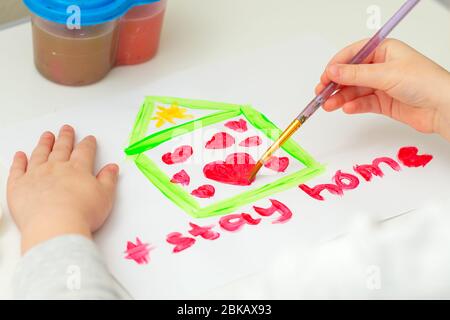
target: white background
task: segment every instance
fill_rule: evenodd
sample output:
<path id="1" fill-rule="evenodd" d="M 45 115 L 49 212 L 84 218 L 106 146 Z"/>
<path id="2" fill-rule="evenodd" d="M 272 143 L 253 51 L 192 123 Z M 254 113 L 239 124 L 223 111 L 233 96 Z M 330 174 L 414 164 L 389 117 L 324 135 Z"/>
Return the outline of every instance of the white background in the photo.
<path id="1" fill-rule="evenodd" d="M 142 94 L 166 94 L 255 104 L 281 126 L 286 125 L 307 100 L 324 64 L 337 49 L 355 40 L 369 36 L 374 32 L 365 28 L 366 10 L 373 1 L 242 1 L 172 0 L 169 6 L 160 54 L 151 62 L 141 66 L 115 69 L 104 82 L 85 88 L 67 88 L 55 85 L 41 78 L 33 68 L 30 30 L 27 24 L 0 32 L 0 92 L 2 100 L 0 107 L 0 127 L 74 106 L 93 106 L 97 100 L 100 106 L 113 97 L 117 108 L 134 108 L 140 103 Z M 424 0 L 406 21 L 394 32 L 394 36 L 405 41 L 446 67 L 450 68 L 449 13 L 436 3 Z M 206 78 L 196 87 L 192 84 L 183 90 L 178 82 L 177 92 L 171 91 L 169 86 L 159 81 L 166 77 L 175 76 L 181 71 L 204 65 L 205 76 L 212 75 L 209 64 L 222 67 L 231 85 L 225 90 L 216 87 Z M 1 225 L 1 275 L 2 297 L 9 297 L 8 281 L 17 258 L 17 235 L 9 222 Z M 387 126 L 381 134 L 375 125 L 367 127 L 364 139 L 371 138 L 375 141 L 386 138 L 386 134 L 401 134 L 400 140 L 407 142 L 410 136 L 422 146 L 432 143 L 448 155 L 448 146 L 431 137 L 418 137 L 411 131 L 380 120 Z M 316 153 L 311 150 L 317 144 L 312 142 L 305 148 L 320 160 L 329 159 L 339 163 L 346 163 L 346 158 L 340 161 L 338 150 L 351 150 L 350 141 L 343 139 L 336 142 L 335 148 L 316 148 Z M 244 55 L 243 61 L 247 61 L 247 69 L 236 72 L 237 80 L 225 71 L 226 61 L 230 61 Z M 385 18 L 394 12 L 403 1 L 378 1 Z M 311 137 L 320 125 L 312 123 L 302 137 L 307 141 L 312 141 Z M 324 52 L 317 52 L 317 47 L 304 45 L 308 38 L 315 42 L 326 43 Z M 327 129 L 331 132 L 342 128 L 342 121 L 327 121 Z M 258 49 L 271 54 L 259 59 L 245 59 Z M 294 55 L 282 50 L 292 47 L 297 39 L 301 40 Z M 387 149 L 374 149 L 374 155 L 386 155 Z M 341 115 L 335 114 L 330 119 L 344 119 Z M 295 81 L 283 82 L 283 76 Z M 372 160 L 361 156 L 358 160 L 365 161 Z M 131 90 L 136 99 L 129 99 Z M 370 154 L 365 150 L 362 155 Z M 244 82 L 248 87 L 242 88 Z"/>

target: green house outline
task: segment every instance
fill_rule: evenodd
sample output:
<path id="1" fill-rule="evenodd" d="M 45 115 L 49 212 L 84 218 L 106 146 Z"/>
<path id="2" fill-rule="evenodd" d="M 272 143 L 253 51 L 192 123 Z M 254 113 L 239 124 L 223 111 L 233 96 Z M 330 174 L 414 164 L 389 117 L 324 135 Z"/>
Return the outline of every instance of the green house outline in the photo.
<path id="1" fill-rule="evenodd" d="M 150 150 L 163 143 L 176 137 L 219 122 L 241 116 L 270 139 L 275 140 L 283 132 L 265 116 L 248 105 L 239 105 L 226 103 L 170 97 L 148 96 L 145 100 L 137 116 L 130 138 L 129 146 L 124 150 L 127 156 L 132 157 L 139 170 L 169 199 L 194 218 L 204 218 L 228 214 L 245 205 L 279 192 L 286 190 L 303 183 L 324 172 L 326 167 L 319 163 L 303 149 L 292 139 L 288 140 L 281 148 L 306 167 L 296 172 L 260 187 L 246 191 L 240 194 L 207 206 L 201 207 L 194 197 L 181 186 L 170 182 L 171 178 L 164 173 L 144 152 Z M 147 131 L 157 103 L 168 104 L 177 104 L 188 109 L 207 110 L 216 111 L 212 114 L 171 127 L 146 136 Z"/>

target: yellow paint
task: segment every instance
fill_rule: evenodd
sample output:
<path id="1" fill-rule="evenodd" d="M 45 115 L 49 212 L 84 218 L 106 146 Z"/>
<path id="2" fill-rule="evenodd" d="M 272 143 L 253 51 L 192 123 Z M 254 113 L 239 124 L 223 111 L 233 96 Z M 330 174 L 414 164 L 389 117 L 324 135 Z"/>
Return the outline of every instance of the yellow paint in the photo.
<path id="1" fill-rule="evenodd" d="M 194 116 L 189 114 L 187 114 L 187 109 L 180 107 L 176 104 L 172 104 L 170 107 L 166 107 L 160 106 L 157 107 L 158 111 L 156 112 L 156 116 L 150 119 L 157 121 L 156 122 L 156 127 L 159 128 L 166 124 L 167 123 L 176 124 L 175 120 L 178 119 L 190 119 L 194 118 Z"/>

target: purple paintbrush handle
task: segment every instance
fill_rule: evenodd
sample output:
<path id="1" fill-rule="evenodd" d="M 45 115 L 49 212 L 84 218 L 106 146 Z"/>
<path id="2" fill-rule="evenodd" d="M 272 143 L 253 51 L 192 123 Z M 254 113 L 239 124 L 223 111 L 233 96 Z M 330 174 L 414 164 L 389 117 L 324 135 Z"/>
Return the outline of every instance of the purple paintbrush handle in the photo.
<path id="1" fill-rule="evenodd" d="M 357 54 L 353 58 L 348 64 L 360 64 L 364 62 L 375 50 L 386 38 L 391 32 L 421 0 L 408 0 L 381 29 L 377 32 Z M 302 124 L 327 100 L 335 91 L 339 89 L 339 85 L 333 82 L 331 82 L 321 93 L 312 100 L 297 118 Z"/>

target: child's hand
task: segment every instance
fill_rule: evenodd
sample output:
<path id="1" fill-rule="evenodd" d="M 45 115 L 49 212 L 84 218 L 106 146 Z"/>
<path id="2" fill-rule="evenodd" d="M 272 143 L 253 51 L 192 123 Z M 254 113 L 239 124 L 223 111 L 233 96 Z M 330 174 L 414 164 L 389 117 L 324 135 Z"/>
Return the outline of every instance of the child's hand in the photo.
<path id="1" fill-rule="evenodd" d="M 105 166 L 95 177 L 93 173 L 96 148 L 96 141 L 94 137 L 90 136 L 81 141 L 78 145 L 74 146 L 74 129 L 67 125 L 62 127 L 56 142 L 54 135 L 49 132 L 44 133 L 41 137 L 29 160 L 23 152 L 17 153 L 12 164 L 7 186 L 8 202 L 11 213 L 22 234 L 22 251 L 24 252 L 36 244 L 62 234 L 80 234 L 90 237 L 92 232 L 100 228 L 108 216 L 113 205 L 119 169 L 117 165 L 112 164 Z"/>
<path id="2" fill-rule="evenodd" d="M 324 105 L 325 111 L 333 111 L 341 107 L 345 112 L 350 114 L 371 112 L 380 113 L 407 124 L 421 132 L 430 133 L 438 133 L 450 141 L 450 73 L 402 42 L 395 40 L 386 40 L 362 65 L 351 65 L 345 64 L 358 52 L 367 41 L 364 40 L 345 48 L 331 60 L 321 78 L 321 82 L 316 88 L 316 94 L 332 81 L 345 86 L 342 90 L 329 99 Z"/>

